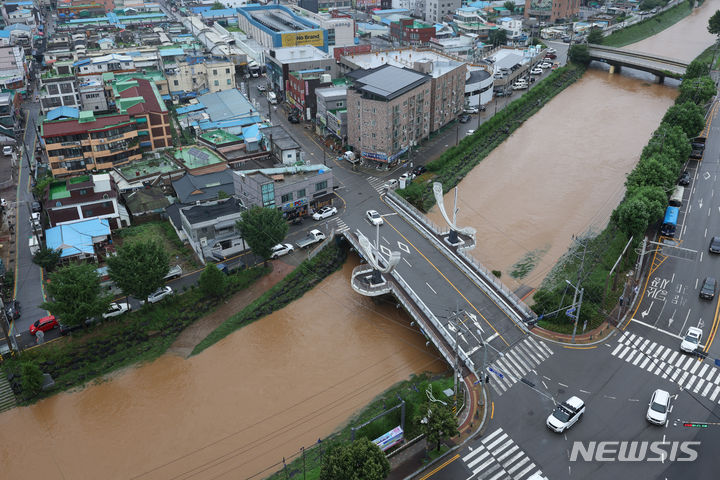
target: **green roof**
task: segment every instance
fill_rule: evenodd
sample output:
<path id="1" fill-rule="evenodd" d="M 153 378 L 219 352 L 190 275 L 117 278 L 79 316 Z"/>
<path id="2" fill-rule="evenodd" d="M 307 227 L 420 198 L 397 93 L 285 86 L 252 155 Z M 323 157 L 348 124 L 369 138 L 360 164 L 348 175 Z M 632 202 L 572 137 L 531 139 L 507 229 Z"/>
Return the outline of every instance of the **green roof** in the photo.
<path id="1" fill-rule="evenodd" d="M 68 184 L 75 184 L 82 183 L 90 181 L 91 176 L 87 175 L 75 177 L 66 180 L 51 183 L 49 187 L 49 200 L 57 200 L 70 197 L 71 196 L 70 192 L 67 187 Z"/>
<path id="2" fill-rule="evenodd" d="M 185 165 L 187 168 L 192 169 L 225 162 L 225 161 L 212 151 L 206 148 L 194 146 L 178 149 L 175 152 L 174 157 Z"/>
<path id="3" fill-rule="evenodd" d="M 84 110 L 79 112 L 78 121 L 80 123 L 92 122 L 96 120 L 95 116 L 93 111 L 86 111 Z"/>
<path id="4" fill-rule="evenodd" d="M 200 136 L 206 141 L 215 145 L 222 145 L 228 143 L 236 142 L 241 140 L 241 137 L 231 134 L 223 130 L 209 130 Z"/>

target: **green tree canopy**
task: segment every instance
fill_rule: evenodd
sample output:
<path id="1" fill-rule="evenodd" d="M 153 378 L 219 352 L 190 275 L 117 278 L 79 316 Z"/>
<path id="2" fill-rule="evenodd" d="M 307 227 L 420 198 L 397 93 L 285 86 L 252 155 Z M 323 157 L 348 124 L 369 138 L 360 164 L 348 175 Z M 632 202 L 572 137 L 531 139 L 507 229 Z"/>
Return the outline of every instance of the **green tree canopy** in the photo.
<path id="1" fill-rule="evenodd" d="M 587 40 L 588 44 L 603 44 L 604 36 L 601 28 L 592 28 L 588 35 Z"/>
<path id="2" fill-rule="evenodd" d="M 694 59 L 689 65 L 684 76 L 683 77 L 683 81 L 709 75 L 710 71 L 709 64 L 698 59 Z"/>
<path id="3" fill-rule="evenodd" d="M 509 0 L 508 0 L 503 3 L 504 8 L 510 11 L 510 12 L 514 12 L 515 10 L 515 4 L 513 1 Z"/>
<path id="4" fill-rule="evenodd" d="M 436 449 L 439 450 L 443 439 L 449 438 L 456 435 L 458 426 L 457 419 L 454 415 L 450 407 L 439 403 L 432 402 L 425 402 L 419 408 L 416 420 L 419 424 L 421 432 L 425 435 L 428 445 L 437 444 Z"/>
<path id="5" fill-rule="evenodd" d="M 505 45 L 507 41 L 507 31 L 501 28 L 496 28 L 498 29 L 490 30 L 489 35 L 489 43 L 496 47 L 501 45 Z"/>
<path id="6" fill-rule="evenodd" d="M 687 159 L 691 151 L 691 146 L 687 136 L 681 127 L 676 125 L 672 125 L 663 121 L 653 134 L 648 143 L 642 150 L 641 158 L 648 158 L 656 154 L 662 154 L 672 159 L 676 164 L 683 165 Z"/>
<path id="7" fill-rule="evenodd" d="M 324 455 L 319 476 L 319 480 L 384 480 L 390 472 L 390 463 L 378 446 L 364 437 L 351 443 L 332 448 Z"/>
<path id="8" fill-rule="evenodd" d="M 43 246 L 34 254 L 32 261 L 37 265 L 44 269 L 47 272 L 52 272 L 57 265 L 60 259 L 62 252 L 61 248 L 56 250 L 45 248 L 47 247 Z"/>
<path id="9" fill-rule="evenodd" d="M 660 154 L 656 154 L 648 158 L 641 159 L 634 170 L 628 176 L 626 182 L 626 186 L 628 190 L 647 186 L 658 187 L 663 191 L 669 191 L 675 183 L 679 172 L 673 162 L 667 157 Z"/>
<path id="10" fill-rule="evenodd" d="M 225 6 L 221 3 L 219 1 L 215 1 L 212 6 L 211 9 L 212 10 L 221 10 L 225 8 Z"/>
<path id="11" fill-rule="evenodd" d="M 587 44 L 575 44 L 570 47 L 568 53 L 568 57 L 572 63 L 583 65 L 588 65 L 590 62 L 590 55 L 588 49 Z"/>
<path id="12" fill-rule="evenodd" d="M 40 305 L 49 311 L 65 324 L 72 325 L 78 325 L 90 318 L 99 316 L 107 311 L 111 298 L 103 294 L 100 284 L 100 279 L 93 264 L 70 264 L 60 268 L 51 274 L 47 286 L 49 297 L 53 299 Z"/>
<path id="13" fill-rule="evenodd" d="M 200 276 L 198 283 L 201 292 L 205 295 L 211 297 L 221 297 L 225 292 L 225 288 L 227 284 L 227 278 L 225 274 L 219 270 L 214 263 L 208 263 Z"/>
<path id="14" fill-rule="evenodd" d="M 688 138 L 693 138 L 704 128 L 704 112 L 703 108 L 693 102 L 689 101 L 683 103 L 674 105 L 669 108 L 663 118 L 663 122 L 681 127 L 683 131 Z"/>
<path id="15" fill-rule="evenodd" d="M 632 191 L 632 197 L 640 199 L 645 203 L 648 212 L 649 222 L 662 217 L 668 205 L 668 191 L 656 186 L 643 186 Z"/>
<path id="16" fill-rule="evenodd" d="M 109 275 L 117 287 L 121 289 L 125 295 L 147 300 L 148 296 L 164 284 L 164 278 L 169 270 L 169 257 L 166 250 L 158 243 L 152 240 L 142 241 L 126 242 L 118 250 L 116 255 L 107 258 Z"/>
<path id="17" fill-rule="evenodd" d="M 20 379 L 23 396 L 27 399 L 33 398 L 39 394 L 42 388 L 43 378 L 43 373 L 39 367 L 33 362 L 27 361 L 20 364 Z"/>
<path id="18" fill-rule="evenodd" d="M 716 92 L 716 87 L 711 77 L 707 76 L 701 76 L 703 77 L 691 78 L 685 78 L 679 86 L 680 94 L 676 100 L 677 105 L 690 101 L 698 105 L 703 106 L 710 101 Z"/>
<path id="19" fill-rule="evenodd" d="M 254 207 L 243 212 L 241 220 L 237 222 L 237 226 L 243 238 L 254 253 L 265 260 L 269 259 L 271 255 L 271 248 L 284 240 L 289 228 L 281 213 L 277 210 L 272 208 L 266 208 Z"/>
<path id="20" fill-rule="evenodd" d="M 707 28 L 709 33 L 716 35 L 720 35 L 720 10 L 717 10 L 709 19 Z"/>
<path id="21" fill-rule="evenodd" d="M 648 206 L 646 202 L 640 197 L 635 196 L 622 202 L 618 207 L 617 212 L 618 224 L 621 230 L 629 236 L 642 234 L 646 229 L 649 223 L 650 217 Z"/>

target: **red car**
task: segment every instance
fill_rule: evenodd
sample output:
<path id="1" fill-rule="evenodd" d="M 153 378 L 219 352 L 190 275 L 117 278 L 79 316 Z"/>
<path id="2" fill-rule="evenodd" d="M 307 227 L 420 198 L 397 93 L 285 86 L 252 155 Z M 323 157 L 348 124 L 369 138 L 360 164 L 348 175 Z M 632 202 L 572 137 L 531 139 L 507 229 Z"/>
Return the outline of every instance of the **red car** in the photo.
<path id="1" fill-rule="evenodd" d="M 29 330 L 30 334 L 34 335 L 38 330 L 45 332 L 55 328 L 59 328 L 59 324 L 54 316 L 47 316 L 35 322 L 30 326 Z"/>
<path id="2" fill-rule="evenodd" d="M 557 58 L 556 54 L 551 53 L 547 53 L 545 56 L 546 59 L 555 59 Z"/>

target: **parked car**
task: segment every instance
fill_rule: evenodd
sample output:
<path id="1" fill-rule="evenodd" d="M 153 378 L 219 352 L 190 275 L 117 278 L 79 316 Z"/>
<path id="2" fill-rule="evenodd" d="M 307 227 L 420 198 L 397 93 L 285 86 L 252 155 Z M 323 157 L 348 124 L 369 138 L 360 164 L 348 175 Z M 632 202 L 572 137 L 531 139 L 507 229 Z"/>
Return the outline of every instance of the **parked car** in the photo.
<path id="1" fill-rule="evenodd" d="M 42 209 L 40 203 L 36 201 L 34 201 L 33 203 L 32 201 L 31 207 L 32 213 L 40 213 Z"/>
<path id="2" fill-rule="evenodd" d="M 479 110 L 478 111 L 478 107 L 473 106 L 469 106 L 464 108 L 464 112 L 468 114 L 477 114 Z"/>
<path id="3" fill-rule="evenodd" d="M 711 241 L 709 247 L 709 252 L 712 253 L 716 253 L 716 254 L 720 253 L 720 237 L 716 236 L 715 236 L 711 238 Z"/>
<path id="4" fill-rule="evenodd" d="M 11 146 L 4 146 L 3 149 L 3 155 L 6 156 L 11 156 L 13 152 L 13 147 Z"/>
<path id="5" fill-rule="evenodd" d="M 20 303 L 15 300 L 11 300 L 5 304 L 5 309 L 8 320 L 17 320 L 21 316 L 21 312 Z"/>
<path id="6" fill-rule="evenodd" d="M 59 327 L 59 332 L 61 336 L 65 336 L 74 331 L 82 329 L 85 325 L 84 323 L 79 323 L 81 324 L 72 325 L 60 324 Z"/>
<path id="7" fill-rule="evenodd" d="M 468 136 L 469 136 L 475 133 L 475 130 L 473 129 L 471 129 L 466 132 L 467 137 Z"/>
<path id="8" fill-rule="evenodd" d="M 337 208 L 333 206 L 326 206 L 312 214 L 314 220 L 318 221 L 327 218 L 331 217 L 333 215 L 337 214 Z"/>
<path id="9" fill-rule="evenodd" d="M 651 423 L 658 425 L 663 425 L 666 423 L 668 414 L 670 409 L 670 394 L 662 389 L 658 389 L 653 392 L 646 415 L 646 419 Z"/>
<path id="10" fill-rule="evenodd" d="M 53 329 L 59 326 L 57 321 L 55 317 L 51 315 L 51 316 L 44 317 L 31 324 L 29 331 L 31 335 L 35 335 L 36 331 L 41 331 L 45 332 Z"/>
<path id="11" fill-rule="evenodd" d="M 150 303 L 154 304 L 173 294 L 173 289 L 169 286 L 165 286 L 160 288 L 154 292 L 150 294 L 147 300 L 149 304 Z M 146 302 L 142 299 L 139 303 L 143 304 Z"/>
<path id="12" fill-rule="evenodd" d="M 558 53 L 557 52 L 557 50 L 551 47 L 547 49 L 547 53 L 554 54 Z"/>
<path id="13" fill-rule="evenodd" d="M 553 60 L 557 58 L 557 55 L 554 53 L 547 52 L 544 58 L 549 59 L 553 59 Z"/>
<path id="14" fill-rule="evenodd" d="M 257 85 L 257 88 L 259 92 L 265 92 L 266 90 L 266 86 L 263 84 L 261 83 Z"/>
<path id="15" fill-rule="evenodd" d="M 692 353 L 696 352 L 700 345 L 702 338 L 703 333 L 701 329 L 696 327 L 689 327 L 685 337 L 682 339 L 680 347 L 681 351 L 688 353 Z"/>
<path id="16" fill-rule="evenodd" d="M 466 123 L 470 120 L 470 116 L 467 114 L 463 114 L 458 117 L 460 123 Z"/>
<path id="17" fill-rule="evenodd" d="M 296 124 L 300 122 L 299 116 L 291 114 L 288 117 L 288 121 L 291 123 Z"/>
<path id="18" fill-rule="evenodd" d="M 552 63 L 548 62 L 544 62 L 539 65 L 541 69 L 547 69 L 552 67 Z"/>
<path id="19" fill-rule="evenodd" d="M 384 223 L 383 219 L 380 215 L 376 210 L 370 210 L 366 211 L 366 217 L 371 224 L 374 225 L 381 225 Z"/>
<path id="20" fill-rule="evenodd" d="M 166 275 L 165 274 L 164 280 L 170 280 L 182 277 L 183 271 L 180 265 L 176 265 L 172 267 L 171 267 Z"/>
<path id="21" fill-rule="evenodd" d="M 421 165 L 417 165 L 412 171 L 413 177 L 415 177 L 419 176 L 423 174 L 427 171 L 426 167 Z"/>
<path id="22" fill-rule="evenodd" d="M 558 433 L 561 433 L 568 429 L 577 422 L 585 411 L 585 405 L 583 401 L 576 396 L 572 396 L 572 397 L 556 406 L 552 413 L 548 417 L 545 424 L 552 430 Z"/>
<path id="23" fill-rule="evenodd" d="M 528 89 L 529 85 L 526 81 L 522 80 L 520 80 L 516 82 L 512 85 L 513 90 L 517 90 Z"/>
<path id="24" fill-rule="evenodd" d="M 678 181 L 678 184 L 682 186 L 687 186 L 689 185 L 691 181 L 691 176 L 690 174 L 686 169 L 681 175 Z"/>
<path id="25" fill-rule="evenodd" d="M 531 68 L 530 73 L 532 75 L 541 75 L 543 72 L 542 68 L 537 67 L 532 69 Z"/>
<path id="26" fill-rule="evenodd" d="M 401 174 L 398 180 L 401 182 L 403 182 L 404 181 L 406 185 L 411 181 L 413 177 L 411 172 L 406 172 L 402 174 Z"/>
<path id="27" fill-rule="evenodd" d="M 700 298 L 705 299 L 711 300 L 714 298 L 716 287 L 716 280 L 712 277 L 706 277 L 703 282 L 700 289 L 699 296 Z"/>
<path id="28" fill-rule="evenodd" d="M 111 318 L 117 316 L 121 315 L 131 310 L 129 303 L 118 303 L 112 302 L 109 307 L 106 313 L 102 315 L 103 319 Z"/>
<path id="29" fill-rule="evenodd" d="M 271 259 L 275 259 L 290 253 L 294 252 L 294 248 L 290 243 L 282 244 L 283 243 L 275 245 L 271 249 Z"/>

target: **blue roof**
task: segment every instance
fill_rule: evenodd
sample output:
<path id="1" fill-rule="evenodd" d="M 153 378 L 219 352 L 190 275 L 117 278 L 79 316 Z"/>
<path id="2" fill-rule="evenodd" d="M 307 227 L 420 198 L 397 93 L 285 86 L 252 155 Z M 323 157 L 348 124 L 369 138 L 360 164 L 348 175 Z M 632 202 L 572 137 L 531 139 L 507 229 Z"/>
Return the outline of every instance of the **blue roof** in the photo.
<path id="1" fill-rule="evenodd" d="M 197 103 L 199 104 L 190 105 L 176 109 L 176 115 L 180 115 L 196 111 L 202 110 L 206 108 L 202 103 Z"/>
<path id="2" fill-rule="evenodd" d="M 10 31 L 16 30 L 20 30 L 28 32 L 31 32 L 33 28 L 31 26 L 23 24 L 14 24 L 6 27 L 5 26 L 5 30 Z"/>
<path id="3" fill-rule="evenodd" d="M 212 122 L 210 121 L 202 121 L 196 124 L 203 130 L 218 129 L 237 127 L 259 123 L 262 119 L 258 116 L 250 116 L 248 117 L 225 121 Z"/>
<path id="4" fill-rule="evenodd" d="M 236 16 L 238 12 L 233 8 L 229 8 L 225 9 L 209 10 L 201 12 L 202 17 L 208 17 L 212 18 L 213 17 L 229 17 Z"/>
<path id="5" fill-rule="evenodd" d="M 114 44 L 114 40 L 109 38 L 100 38 L 102 39 L 98 40 L 98 43 L 110 43 Z"/>
<path id="6" fill-rule="evenodd" d="M 407 13 L 411 10 L 407 9 L 399 8 L 398 9 L 394 9 L 376 10 L 373 13 L 377 15 L 387 14 L 400 13 Z"/>
<path id="7" fill-rule="evenodd" d="M 158 50 L 160 53 L 161 57 L 174 56 L 182 55 L 186 52 L 181 48 L 162 48 Z"/>
<path id="8" fill-rule="evenodd" d="M 65 106 L 60 106 L 62 107 L 57 107 L 51 110 L 47 113 L 47 120 L 51 120 L 50 121 L 65 117 L 70 118 L 79 118 L 79 109 L 77 108 Z"/>
<path id="9" fill-rule="evenodd" d="M 242 128 L 242 133 L 243 137 L 246 142 L 256 142 L 260 140 L 259 125 L 255 124 L 250 126 Z"/>
<path id="10" fill-rule="evenodd" d="M 318 69 L 313 69 L 299 70 L 297 73 L 303 74 L 308 73 L 324 73 L 326 70 L 322 68 L 316 68 Z"/>
<path id="11" fill-rule="evenodd" d="M 0 30 L 0 38 L 9 38 L 10 36 L 10 31 Z"/>
<path id="12" fill-rule="evenodd" d="M 477 1 L 467 4 L 470 6 L 483 9 L 488 7 L 491 5 L 490 2 L 481 1 Z"/>
<path id="13" fill-rule="evenodd" d="M 109 220 L 105 219 L 92 218 L 84 221 L 63 225 L 46 230 L 46 245 L 48 249 L 62 249 L 61 258 L 77 255 L 83 253 L 94 254 L 93 237 L 110 236 Z"/>
<path id="14" fill-rule="evenodd" d="M 514 20 L 510 17 L 503 17 L 499 19 L 499 21 L 504 22 L 508 22 Z"/>

